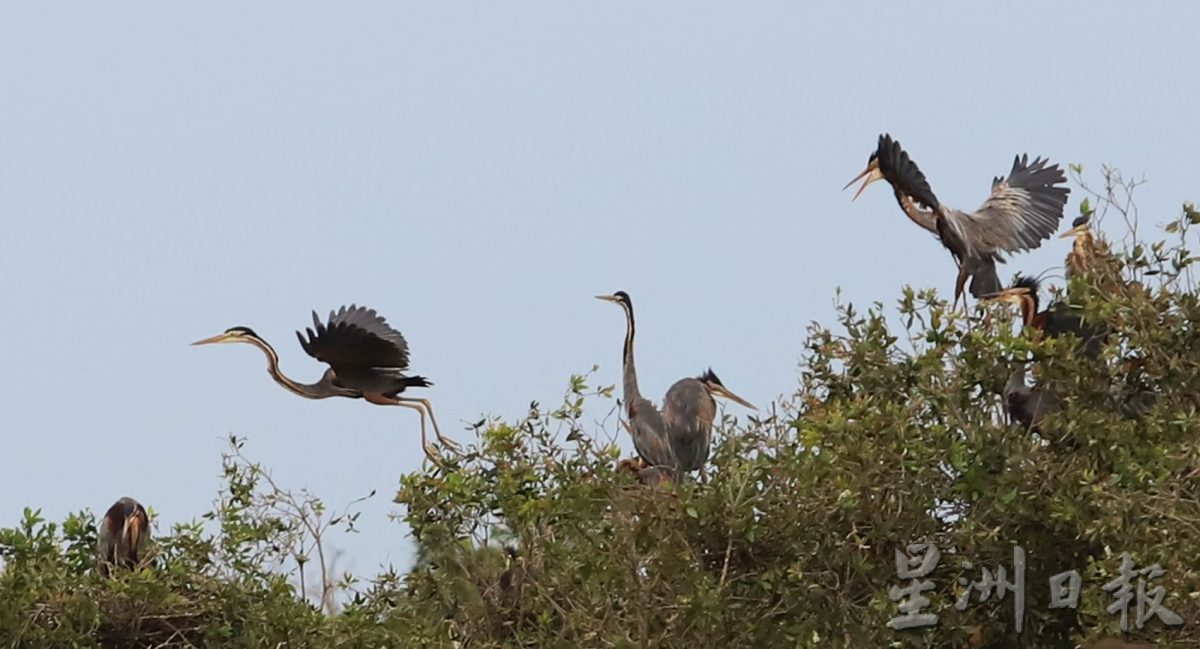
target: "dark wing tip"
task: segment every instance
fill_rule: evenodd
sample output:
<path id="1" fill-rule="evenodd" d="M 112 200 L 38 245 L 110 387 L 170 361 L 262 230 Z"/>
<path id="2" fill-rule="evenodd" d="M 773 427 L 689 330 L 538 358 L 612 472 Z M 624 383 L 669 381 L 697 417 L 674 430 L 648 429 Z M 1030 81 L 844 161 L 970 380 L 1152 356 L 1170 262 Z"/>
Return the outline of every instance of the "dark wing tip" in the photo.
<path id="1" fill-rule="evenodd" d="M 902 147 L 898 141 L 893 139 L 887 133 L 880 136 L 879 146 L 874 156 L 878 162 L 880 172 L 894 188 L 929 209 L 938 209 L 940 204 L 923 173 Z"/>

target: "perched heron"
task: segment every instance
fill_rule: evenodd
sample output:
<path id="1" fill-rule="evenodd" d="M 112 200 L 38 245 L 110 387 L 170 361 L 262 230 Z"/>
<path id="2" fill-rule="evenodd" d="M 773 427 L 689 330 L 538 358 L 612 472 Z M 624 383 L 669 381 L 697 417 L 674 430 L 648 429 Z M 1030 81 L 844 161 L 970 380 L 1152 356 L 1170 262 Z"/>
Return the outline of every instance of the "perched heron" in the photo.
<path id="1" fill-rule="evenodd" d="M 595 296 L 599 299 L 615 303 L 622 307 L 626 315 L 627 329 L 623 347 L 623 389 L 629 430 L 636 450 L 642 460 L 651 467 L 664 467 L 679 474 L 704 468 L 710 452 L 712 425 L 716 412 L 714 396 L 726 398 L 754 410 L 754 406 L 730 391 L 710 369 L 698 377 L 678 380 L 667 392 L 661 413 L 650 401 L 642 397 L 638 388 L 633 352 L 635 323 L 631 299 L 625 291 L 619 291 L 611 295 Z"/>
<path id="2" fill-rule="evenodd" d="M 278 355 L 272 347 L 252 330 L 242 326 L 233 327 L 220 334 L 192 343 L 196 345 L 219 343 L 247 343 L 259 348 L 268 357 L 268 373 L 280 385 L 292 393 L 311 399 L 334 397 L 361 398 L 373 404 L 405 407 L 416 410 L 420 415 L 422 448 L 435 464 L 441 464 L 437 450 L 427 442 L 425 416 L 432 422 L 438 441 L 455 452 L 459 448 L 456 443 L 442 435 L 429 400 L 398 396 L 409 387 L 428 387 L 433 384 L 424 377 L 405 375 L 409 365 L 408 345 L 403 336 L 372 309 L 351 305 L 330 313 L 327 324 L 323 324 L 314 310 L 312 315 L 314 328 L 306 328 L 307 337 L 297 330 L 296 334 L 304 351 L 314 358 L 331 366 L 318 382 L 310 384 L 299 383 L 280 372 Z"/>
<path id="3" fill-rule="evenodd" d="M 1042 426 L 1045 416 L 1060 409 L 1057 396 L 1049 390 L 1041 387 L 1028 387 L 1025 382 L 1025 368 L 1022 366 L 1012 372 L 1006 385 L 1003 394 L 1005 407 L 1012 419 L 1028 430 L 1043 434 Z"/>
<path id="4" fill-rule="evenodd" d="M 118 565 L 130 568 L 137 566 L 142 557 L 142 552 L 148 540 L 149 534 L 149 520 L 146 510 L 138 501 L 129 497 L 122 497 L 113 504 L 104 515 L 100 523 L 98 546 L 97 550 L 98 562 L 103 573 L 107 575 L 111 566 Z"/>
<path id="5" fill-rule="evenodd" d="M 1107 328 L 1101 323 L 1087 323 L 1078 309 L 1072 307 L 1062 300 L 1058 300 L 1045 310 L 1039 311 L 1040 300 L 1039 296 L 1040 284 L 1036 278 L 1025 276 L 1018 276 L 1012 286 L 994 295 L 984 297 L 1017 305 L 1020 309 L 1024 325 L 1036 329 L 1041 336 L 1056 337 L 1067 334 L 1075 335 L 1080 341 L 1086 355 L 1090 358 L 1098 358 L 1107 337 Z"/>
<path id="6" fill-rule="evenodd" d="M 1072 228 L 1060 236 L 1060 238 L 1073 238 L 1072 251 L 1067 255 L 1065 267 L 1068 279 L 1074 276 L 1085 274 L 1089 269 L 1091 260 L 1095 252 L 1095 243 L 1090 226 L 1089 216 L 1085 215 L 1076 218 L 1072 223 Z"/>
<path id="7" fill-rule="evenodd" d="M 848 184 L 846 188 L 866 177 L 855 195 L 855 199 L 872 183 L 881 179 L 890 182 L 900 207 L 914 223 L 934 234 L 951 253 L 959 267 L 955 288 L 955 306 L 962 295 L 967 278 L 971 278 L 970 293 L 977 298 L 1000 291 L 1001 287 L 994 264 L 1005 261 L 1001 254 L 1036 249 L 1055 232 L 1062 217 L 1069 189 L 1057 185 L 1067 180 L 1058 165 L 1048 166 L 1048 160 L 1037 158 L 1030 162 L 1027 155 L 1016 156 L 1008 178 L 994 178 L 990 195 L 977 211 L 969 213 L 942 206 L 932 191 L 924 175 L 896 140 L 883 133 L 865 169 Z"/>

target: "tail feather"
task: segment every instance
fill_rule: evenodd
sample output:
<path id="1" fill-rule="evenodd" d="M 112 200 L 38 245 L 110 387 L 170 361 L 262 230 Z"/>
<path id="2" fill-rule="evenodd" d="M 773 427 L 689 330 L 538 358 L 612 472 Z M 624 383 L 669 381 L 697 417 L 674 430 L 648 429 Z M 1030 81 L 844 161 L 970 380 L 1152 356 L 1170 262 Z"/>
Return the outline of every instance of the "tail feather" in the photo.
<path id="1" fill-rule="evenodd" d="M 971 295 L 977 298 L 1000 292 L 1002 288 L 997 273 L 994 259 L 987 258 L 974 262 L 973 276 L 969 288 Z"/>
<path id="2" fill-rule="evenodd" d="M 430 387 L 434 384 L 429 380 L 422 376 L 406 376 L 402 378 L 402 383 L 407 387 Z"/>

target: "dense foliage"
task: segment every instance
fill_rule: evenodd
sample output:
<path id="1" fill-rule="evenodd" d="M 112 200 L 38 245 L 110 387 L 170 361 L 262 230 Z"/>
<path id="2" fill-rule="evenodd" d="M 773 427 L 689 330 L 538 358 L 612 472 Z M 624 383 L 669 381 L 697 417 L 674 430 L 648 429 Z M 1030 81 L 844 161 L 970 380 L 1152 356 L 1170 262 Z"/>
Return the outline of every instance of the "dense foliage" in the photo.
<path id="1" fill-rule="evenodd" d="M 883 305 L 841 307 L 836 328 L 811 325 L 796 391 L 759 420 L 721 422 L 707 482 L 645 486 L 617 466 L 616 452 L 584 415 L 584 402 L 612 399 L 612 388 L 590 389 L 585 376 L 573 379 L 562 407 L 550 411 L 535 404 L 520 422 L 482 421 L 471 453 L 450 468 L 405 475 L 397 496 L 421 552 L 410 573 L 381 575 L 366 584 L 338 583 L 326 572 L 320 537 L 333 526 L 353 525 L 354 513 L 328 513 L 315 497 L 283 491 L 234 444 L 224 463 L 228 486 L 204 521 L 159 531 L 149 565 L 105 579 L 92 570 L 95 523 L 86 512 L 55 526 L 32 513 L 0 534 L 0 643 L 6 646 L 441 647 L 1072 647 L 1110 637 L 1156 641 L 1159 646 L 1200 646 L 1200 329 L 1189 242 L 1200 213 L 1187 205 L 1163 242 L 1145 243 L 1135 235 L 1100 246 L 1086 274 L 1073 276 L 1062 293 L 1089 321 L 1106 323 L 1110 335 L 1099 358 L 1089 358 L 1070 337 L 1041 340 L 1020 328 L 1010 307 L 988 303 L 965 317 L 929 291 L 906 291 L 890 321 Z M 1122 635 L 1103 585 L 1116 578 L 1125 551 L 1142 567 L 1158 562 L 1166 573 L 1148 584 L 1167 589 L 1162 603 L 1188 623 L 1174 629 L 1154 620 L 1136 630 L 1136 596 L 1130 606 L 1130 633 Z M 909 583 L 898 578 L 895 553 L 916 542 L 932 542 L 942 551 L 926 611 L 939 615 L 938 627 L 897 631 L 887 625 L 900 612 L 888 589 Z M 1062 406 L 1036 432 L 1008 423 L 1000 396 L 1011 372 L 1029 359 L 1038 385 L 1057 393 Z M 953 604 L 984 567 L 1005 566 L 1012 581 L 1017 544 L 1026 553 L 1024 629 L 1016 634 L 1012 594 L 956 609 Z M 1134 219 L 1124 185 L 1110 175 L 1095 201 L 1101 217 Z M 1076 569 L 1083 584 L 1078 608 L 1050 608 L 1050 576 Z M 312 562 L 320 564 L 319 586 L 298 582 Z"/>

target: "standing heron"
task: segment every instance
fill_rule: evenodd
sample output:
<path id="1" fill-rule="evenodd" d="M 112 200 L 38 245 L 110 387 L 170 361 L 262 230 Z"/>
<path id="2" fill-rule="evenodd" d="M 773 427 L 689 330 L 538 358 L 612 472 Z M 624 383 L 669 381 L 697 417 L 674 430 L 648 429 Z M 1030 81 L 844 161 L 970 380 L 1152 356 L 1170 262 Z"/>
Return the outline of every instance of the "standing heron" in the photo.
<path id="1" fill-rule="evenodd" d="M 118 565 L 130 568 L 136 567 L 142 558 L 141 554 L 148 540 L 149 534 L 149 520 L 146 510 L 138 501 L 129 497 L 122 497 L 107 510 L 100 523 L 97 553 L 99 566 L 102 573 L 107 575 L 112 565 Z"/>
<path id="2" fill-rule="evenodd" d="M 663 403 L 664 408 L 662 413 L 650 401 L 641 396 L 638 386 L 633 351 L 635 324 L 631 299 L 625 291 L 619 291 L 611 295 L 595 296 L 599 299 L 615 303 L 622 307 L 626 315 L 627 329 L 623 347 L 623 379 L 624 397 L 629 431 L 640 459 L 651 467 L 665 467 L 673 473 L 681 474 L 703 468 L 710 454 L 712 425 L 716 412 L 714 396 L 727 398 L 754 410 L 752 405 L 727 389 L 711 369 L 698 377 L 678 380 L 668 391 Z"/>
<path id="3" fill-rule="evenodd" d="M 1067 180 L 1058 165 L 1048 166 L 1048 160 L 1037 158 L 1030 162 L 1027 155 L 1016 156 L 1008 178 L 997 177 L 993 180 L 991 194 L 979 209 L 972 213 L 943 207 L 933 193 L 924 175 L 896 140 L 884 133 L 879 138 L 877 150 L 870 156 L 867 167 L 848 184 L 845 188 L 866 177 L 853 199 L 858 197 L 869 184 L 882 179 L 890 183 L 900 207 L 913 222 L 935 235 L 951 253 L 959 268 L 955 286 L 955 307 L 962 294 L 967 279 L 971 278 L 970 293 L 977 298 L 998 292 L 1001 288 L 994 264 L 1005 261 L 1002 254 L 1036 249 L 1055 232 L 1062 217 L 1069 189 L 1057 185 Z"/>
<path id="4" fill-rule="evenodd" d="M 292 393 L 312 399 L 335 397 L 362 398 L 373 404 L 405 407 L 416 410 L 420 415 L 422 448 L 434 464 L 441 464 L 437 450 L 428 443 L 425 420 L 428 414 L 438 440 L 453 451 L 458 451 L 458 445 L 442 435 L 429 401 L 423 398 L 413 398 L 398 396 L 409 387 L 428 387 L 433 384 L 424 377 L 403 374 L 409 365 L 408 345 L 403 336 L 372 309 L 351 305 L 330 313 L 327 324 L 323 324 L 314 310 L 312 315 L 315 328 L 306 328 L 307 337 L 297 330 L 296 334 L 304 351 L 314 358 L 331 366 L 318 382 L 310 384 L 299 383 L 280 372 L 278 355 L 272 347 L 252 330 L 242 326 L 233 327 L 220 334 L 192 343 L 196 345 L 219 343 L 247 343 L 259 348 L 268 358 L 268 372 L 277 383 Z"/>

